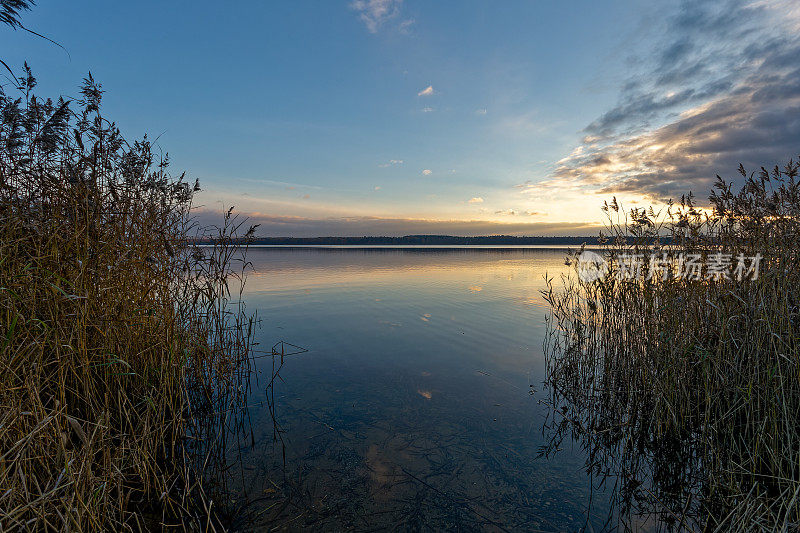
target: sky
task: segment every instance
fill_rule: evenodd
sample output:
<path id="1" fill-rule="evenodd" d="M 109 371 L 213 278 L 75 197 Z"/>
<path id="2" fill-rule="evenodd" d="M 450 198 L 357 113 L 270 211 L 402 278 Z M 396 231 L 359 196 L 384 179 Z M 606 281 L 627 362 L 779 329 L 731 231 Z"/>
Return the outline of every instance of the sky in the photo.
<path id="1" fill-rule="evenodd" d="M 0 44 L 5 62 L 19 67 L 26 59 L 39 79 L 39 96 L 73 96 L 88 71 L 105 87 L 104 111 L 130 139 L 146 134 L 170 155 L 173 173 L 200 179 L 203 190 L 197 198 L 198 217 L 211 222 L 229 206 L 258 224 L 261 236 L 293 236 L 442 234 L 591 235 L 604 223 L 603 202 L 616 196 L 625 207 L 659 206 L 690 191 L 705 199 L 716 175 L 733 178 L 740 162 L 748 168 L 769 167 L 800 155 L 800 3 L 795 0 L 578 0 L 430 1 L 414 0 L 347 0 L 272 2 L 41 0 L 22 20 L 27 27 L 60 43 L 66 50 L 25 32 L 0 29 Z"/>

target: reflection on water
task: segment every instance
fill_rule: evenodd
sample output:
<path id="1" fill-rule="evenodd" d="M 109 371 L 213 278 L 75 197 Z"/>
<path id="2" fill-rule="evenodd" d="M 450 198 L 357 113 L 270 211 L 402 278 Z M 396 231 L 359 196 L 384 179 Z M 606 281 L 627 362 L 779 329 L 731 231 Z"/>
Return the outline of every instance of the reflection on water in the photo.
<path id="1" fill-rule="evenodd" d="M 239 450 L 245 467 L 235 480 L 241 501 L 236 524 L 246 530 L 277 522 L 288 529 L 371 530 L 376 528 L 559 531 L 579 529 L 585 521 L 590 490 L 579 451 L 565 450 L 554 459 L 537 459 L 544 413 L 535 393 L 543 378 L 544 303 L 538 291 L 544 286 L 543 273 L 558 274 L 563 268 L 564 251 L 548 249 L 436 250 L 394 249 L 363 250 L 255 248 L 248 255 L 255 268 L 245 290 L 248 308 L 257 310 L 264 323 L 259 336 L 264 347 L 281 340 L 303 346 L 309 352 L 286 356 L 271 389 L 266 390 L 275 362 L 271 357 L 258 361 L 262 373 L 252 401 L 253 436 Z M 605 509 L 595 493 L 593 509 L 601 526 Z M 269 397 L 276 419 L 271 415 L 265 391 Z"/>

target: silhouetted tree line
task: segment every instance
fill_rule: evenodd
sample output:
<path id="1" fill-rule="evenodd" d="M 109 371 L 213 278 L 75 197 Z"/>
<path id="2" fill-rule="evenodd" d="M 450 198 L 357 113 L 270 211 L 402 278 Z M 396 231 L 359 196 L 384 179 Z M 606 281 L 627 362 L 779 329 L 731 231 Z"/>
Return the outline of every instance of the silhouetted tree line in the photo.
<path id="1" fill-rule="evenodd" d="M 253 239 L 252 244 L 261 245 L 425 245 L 572 245 L 579 246 L 583 244 L 591 245 L 597 243 L 598 236 L 516 236 L 504 235 L 482 236 L 418 235 L 409 235 L 400 237 L 379 236 L 345 237 L 332 237 L 334 236 L 305 238 L 285 237 L 261 237 Z"/>

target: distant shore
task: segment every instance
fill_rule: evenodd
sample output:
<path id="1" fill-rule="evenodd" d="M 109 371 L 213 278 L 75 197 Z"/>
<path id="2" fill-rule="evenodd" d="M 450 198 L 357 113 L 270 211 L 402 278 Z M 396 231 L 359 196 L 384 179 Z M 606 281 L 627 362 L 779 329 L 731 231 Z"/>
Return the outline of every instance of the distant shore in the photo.
<path id="1" fill-rule="evenodd" d="M 560 245 L 579 246 L 583 244 L 591 245 L 597 243 L 598 236 L 512 236 L 504 235 L 467 237 L 463 236 L 435 235 L 409 235 L 400 237 L 378 236 L 348 237 L 257 237 L 250 242 L 251 245 L 273 246 L 519 246 L 542 245 Z"/>

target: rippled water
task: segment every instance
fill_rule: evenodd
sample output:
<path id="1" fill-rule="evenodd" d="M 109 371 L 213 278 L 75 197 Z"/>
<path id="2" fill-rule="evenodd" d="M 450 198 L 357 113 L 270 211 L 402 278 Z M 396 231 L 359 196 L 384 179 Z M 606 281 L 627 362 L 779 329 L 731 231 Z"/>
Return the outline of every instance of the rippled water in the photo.
<path id="1" fill-rule="evenodd" d="M 258 335 L 263 349 L 280 340 L 304 347 L 308 352 L 286 357 L 272 391 L 275 408 L 268 409 L 266 385 L 272 373 L 272 358 L 261 359 L 259 382 L 252 395 L 253 442 L 241 447 L 244 470 L 234 476 L 243 510 L 236 518 L 239 527 L 257 529 L 276 522 L 286 528 L 323 530 L 428 529 L 558 531 L 578 529 L 585 523 L 590 491 L 579 450 L 565 449 L 553 459 L 537 458 L 544 412 L 539 405 L 544 368 L 542 345 L 546 307 L 541 295 L 545 272 L 556 276 L 565 269 L 563 249 L 343 249 L 253 248 L 248 256 L 255 270 L 248 279 L 245 296 L 249 310 L 256 310 L 264 323 Z M 595 493 L 594 523 L 602 525 L 603 499 Z"/>

